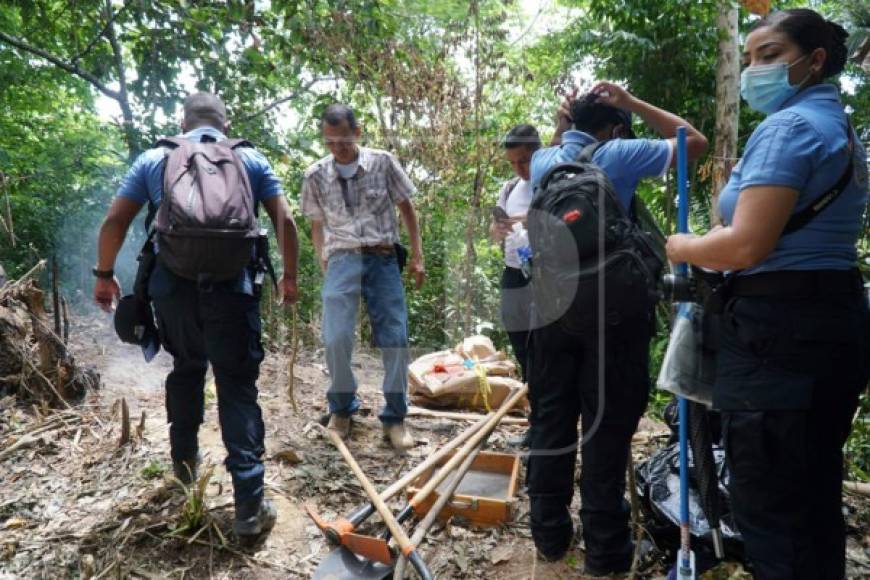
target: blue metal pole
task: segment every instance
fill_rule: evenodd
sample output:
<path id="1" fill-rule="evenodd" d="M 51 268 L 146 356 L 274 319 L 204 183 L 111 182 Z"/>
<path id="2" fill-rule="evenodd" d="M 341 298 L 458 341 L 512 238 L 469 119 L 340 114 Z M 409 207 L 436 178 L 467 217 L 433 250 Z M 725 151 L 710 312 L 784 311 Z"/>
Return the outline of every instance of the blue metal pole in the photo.
<path id="1" fill-rule="evenodd" d="M 688 451 L 688 407 L 686 399 L 679 397 L 678 402 L 679 432 L 681 542 L 680 555 L 678 559 L 677 578 L 694 578 L 694 573 L 692 560 L 689 512 Z M 678 232 L 683 233 L 688 233 L 688 216 L 689 212 L 688 195 L 688 178 L 686 136 L 686 128 L 682 126 L 677 128 L 677 180 L 678 202 Z M 685 276 L 688 272 L 688 265 L 683 263 L 676 265 L 677 273 Z"/>

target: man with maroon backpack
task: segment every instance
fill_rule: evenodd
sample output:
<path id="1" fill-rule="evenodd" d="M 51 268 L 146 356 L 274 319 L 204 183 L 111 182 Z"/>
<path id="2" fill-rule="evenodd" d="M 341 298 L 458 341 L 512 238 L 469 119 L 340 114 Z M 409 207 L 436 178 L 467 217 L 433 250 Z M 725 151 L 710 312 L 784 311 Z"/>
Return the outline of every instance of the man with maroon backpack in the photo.
<path id="1" fill-rule="evenodd" d="M 199 458 L 197 436 L 204 412 L 204 380 L 209 362 L 216 379 L 220 426 L 228 455 L 225 464 L 232 476 L 236 511 L 234 529 L 241 542 L 251 542 L 274 525 L 277 514 L 270 501 L 264 498 L 264 426 L 255 383 L 264 354 L 260 339 L 259 293 L 268 265 L 268 247 L 257 223 L 257 208 L 262 204 L 274 225 L 283 259 L 283 276 L 276 282 L 278 298 L 287 305 L 297 298 L 297 231 L 280 183 L 264 156 L 245 141 L 226 139 L 226 108 L 216 95 L 198 92 L 184 100 L 183 135 L 163 140 L 137 158 L 122 183 L 99 233 L 94 300 L 104 311 L 110 311 L 122 292 L 113 272 L 115 260 L 133 220 L 144 204 L 149 204 L 149 236 L 141 255 L 135 293 L 122 299 L 115 319 L 120 336 L 132 335 L 131 341 L 141 345 L 150 359 L 157 349 L 149 302 L 154 304 L 160 343 L 173 357 L 173 368 L 166 380 L 166 399 L 174 474 L 186 486 L 196 481 Z"/>

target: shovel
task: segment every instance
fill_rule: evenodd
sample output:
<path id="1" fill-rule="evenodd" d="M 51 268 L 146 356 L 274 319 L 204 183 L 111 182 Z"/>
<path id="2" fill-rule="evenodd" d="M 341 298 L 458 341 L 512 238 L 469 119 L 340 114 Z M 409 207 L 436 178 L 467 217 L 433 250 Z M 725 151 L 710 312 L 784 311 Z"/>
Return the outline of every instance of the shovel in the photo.
<path id="1" fill-rule="evenodd" d="M 314 578 L 334 580 L 357 578 L 384 578 L 392 572 L 394 562 L 388 544 L 393 529 L 388 524 L 388 532 L 381 538 L 352 533 L 353 527 L 361 522 L 372 513 L 371 503 L 358 510 L 345 521 L 344 533 L 340 535 L 341 547 L 328 555 L 315 570 Z M 491 413 L 484 419 L 481 428 L 477 423 L 413 471 L 421 472 L 430 465 L 435 463 L 457 446 L 461 439 L 471 438 L 427 483 L 409 502 L 396 518 L 396 523 L 404 521 L 453 470 L 461 462 L 472 453 L 476 456 L 483 444 L 501 420 L 527 392 L 528 387 L 524 386 L 503 402 L 497 412 Z M 385 490 L 381 497 L 392 496 L 395 489 L 403 487 L 420 473 L 411 473 Z M 450 486 L 455 489 L 470 466 L 470 461 L 462 464 Z M 319 527 L 328 535 L 327 529 L 318 522 Z M 316 516 L 309 508 L 309 515 Z M 355 554 L 363 554 L 363 559 Z M 452 495 L 452 490 L 446 496 Z"/>
<path id="2" fill-rule="evenodd" d="M 408 561 L 403 557 L 390 563 L 375 561 L 357 555 L 347 547 L 343 545 L 337 549 L 330 552 L 320 563 L 313 575 L 313 579 L 330 580 L 381 579 L 391 576 L 395 578 L 401 578 Z M 439 513 L 446 505 L 466 473 L 470 468 L 483 446 L 483 442 L 475 448 L 457 470 L 456 475 L 432 507 L 424 520 L 417 528 L 411 541 L 415 545 L 419 544 Z M 382 542 L 386 545 L 386 540 L 379 538 L 370 538 Z"/>
<path id="3" fill-rule="evenodd" d="M 435 521 L 440 513 L 451 499 L 463 478 L 472 465 L 485 444 L 485 439 L 479 446 L 472 450 L 457 470 L 456 476 L 440 494 L 438 498 L 424 518 L 415 530 L 411 540 L 415 545 L 419 545 L 432 525 Z M 403 580 L 407 563 L 406 558 L 400 557 L 396 565 L 393 578 L 399 580 Z"/>
<path id="4" fill-rule="evenodd" d="M 397 521 L 402 522 L 412 515 L 441 483 L 474 449 L 479 448 L 494 430 L 500 421 L 519 401 L 528 391 L 528 386 L 524 385 L 505 400 L 495 413 L 479 431 L 474 434 L 454 456 L 443 465 L 409 501 L 396 517 Z M 366 548 L 374 552 L 381 553 L 388 552 L 388 543 L 390 539 L 390 531 L 389 528 L 382 538 L 378 538 L 367 536 L 358 536 L 367 542 Z M 381 544 L 376 546 L 375 542 Z"/>
<path id="5" fill-rule="evenodd" d="M 342 439 L 335 431 L 321 427 L 344 458 L 362 486 L 372 503 L 395 539 L 403 555 L 407 557 L 423 580 L 432 580 L 432 576 L 416 549 L 386 504 L 354 458 Z"/>
<path id="6" fill-rule="evenodd" d="M 671 571 L 677 580 L 692 580 L 696 579 L 695 560 L 695 555 L 691 548 L 691 541 L 689 513 L 688 454 L 688 401 L 682 397 L 678 397 L 679 431 L 680 483 L 681 545 L 675 567 Z M 686 128 L 680 125 L 676 130 L 677 146 L 678 224 L 678 230 L 682 233 L 688 233 L 688 190 Z M 677 269 L 680 274 L 686 275 L 688 266 L 684 264 L 677 264 Z"/>
<path id="7" fill-rule="evenodd" d="M 345 519 L 326 521 L 319 517 L 312 506 L 306 504 L 305 508 L 308 514 L 330 543 L 348 548 L 350 552 L 363 556 L 367 559 L 387 564 L 392 563 L 392 555 L 382 541 L 371 542 L 372 538 L 354 533 L 355 529 L 375 512 L 375 507 L 370 501 L 356 510 Z M 384 501 L 388 501 L 424 472 L 466 441 L 488 423 L 495 414 L 493 411 L 471 426 L 382 492 L 380 496 Z"/>

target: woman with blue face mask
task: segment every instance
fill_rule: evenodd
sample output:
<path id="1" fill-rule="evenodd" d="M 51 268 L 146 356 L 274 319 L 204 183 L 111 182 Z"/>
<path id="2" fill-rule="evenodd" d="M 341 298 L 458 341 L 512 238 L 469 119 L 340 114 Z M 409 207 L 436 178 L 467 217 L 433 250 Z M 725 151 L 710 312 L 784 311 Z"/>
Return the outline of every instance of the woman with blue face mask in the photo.
<path id="1" fill-rule="evenodd" d="M 677 234 L 668 239 L 667 254 L 673 263 L 684 262 L 728 273 L 713 405 L 722 413 L 724 445 L 731 473 L 732 506 L 756 579 L 840 579 L 845 577 L 845 531 L 841 505 L 844 444 L 870 371 L 870 316 L 857 263 L 856 246 L 868 197 L 866 153 L 844 114 L 837 87 L 824 81 L 842 71 L 846 60 L 845 29 L 806 8 L 775 12 L 759 22 L 746 39 L 740 92 L 749 107 L 768 115 L 752 134 L 718 201 L 724 225 L 701 237 Z"/>

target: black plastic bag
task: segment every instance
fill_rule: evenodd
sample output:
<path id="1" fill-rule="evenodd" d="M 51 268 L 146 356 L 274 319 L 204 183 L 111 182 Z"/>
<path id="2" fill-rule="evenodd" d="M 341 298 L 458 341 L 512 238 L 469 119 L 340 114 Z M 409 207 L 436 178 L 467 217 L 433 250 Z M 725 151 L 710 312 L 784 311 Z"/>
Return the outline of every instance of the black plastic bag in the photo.
<path id="1" fill-rule="evenodd" d="M 680 503 L 679 455 L 679 443 L 674 443 L 658 451 L 635 467 L 637 491 L 649 523 L 647 527 L 657 544 L 664 548 L 679 547 Z M 725 460 L 724 449 L 714 444 L 713 449 L 718 483 L 721 525 L 727 555 L 738 558 L 742 557 L 742 538 L 734 523 L 730 507 L 730 495 L 727 488 L 729 473 Z M 689 499 L 690 525 L 692 536 L 699 539 L 712 550 L 711 530 L 700 501 L 697 476 L 690 449 L 689 454 L 689 473 L 690 495 Z"/>

